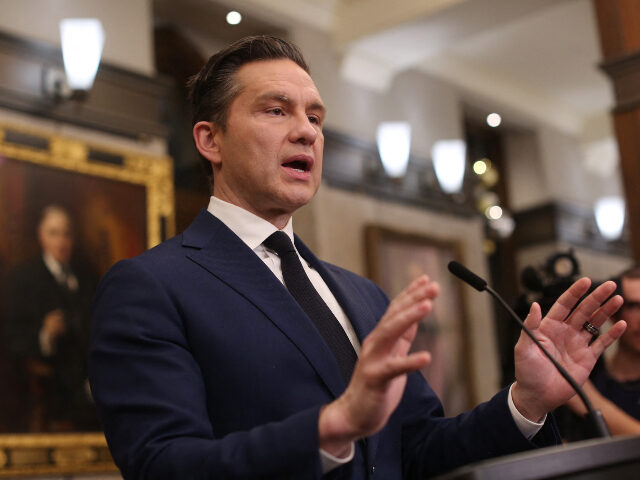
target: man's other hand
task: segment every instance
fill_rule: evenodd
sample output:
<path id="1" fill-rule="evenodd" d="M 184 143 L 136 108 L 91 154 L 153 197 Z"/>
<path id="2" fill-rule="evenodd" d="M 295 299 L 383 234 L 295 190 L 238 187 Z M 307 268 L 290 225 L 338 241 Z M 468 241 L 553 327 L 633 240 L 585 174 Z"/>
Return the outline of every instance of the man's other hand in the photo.
<path id="1" fill-rule="evenodd" d="M 580 385 L 586 381 L 597 359 L 610 344 L 622 335 L 626 327 L 625 321 L 619 321 L 610 329 L 591 343 L 593 336 L 582 327 L 587 321 L 599 329 L 619 309 L 623 302 L 619 294 L 609 299 L 617 287 L 615 283 L 610 281 L 603 283 L 581 301 L 592 283 L 588 278 L 582 278 L 576 282 L 563 293 L 553 305 L 546 316 L 542 319 L 540 306 L 534 302 L 524 323 L 540 342 Z M 528 419 L 535 422 L 539 421 L 550 411 L 563 404 L 576 393 L 549 360 L 523 331 L 515 347 L 515 361 L 516 381 L 512 390 L 513 401 L 519 412 Z"/>

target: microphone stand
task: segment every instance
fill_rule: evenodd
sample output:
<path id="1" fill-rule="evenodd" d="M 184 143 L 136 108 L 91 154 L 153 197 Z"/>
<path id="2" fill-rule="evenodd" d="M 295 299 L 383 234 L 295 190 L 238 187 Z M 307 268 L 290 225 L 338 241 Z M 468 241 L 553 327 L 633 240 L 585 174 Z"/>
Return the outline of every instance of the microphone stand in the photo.
<path id="1" fill-rule="evenodd" d="M 564 367 L 557 362 L 553 357 L 535 337 L 520 318 L 504 300 L 501 296 L 490 287 L 485 280 L 475 274 L 458 262 L 452 260 L 448 265 L 449 271 L 454 275 L 472 287 L 479 291 L 487 291 L 510 315 L 521 327 L 523 330 L 551 362 L 558 371 L 571 386 L 578 395 L 584 404 L 587 410 L 586 418 L 589 420 L 592 426 L 591 436 L 610 437 L 610 433 L 602 415 L 600 411 L 594 409 L 590 401 L 582 389 Z"/>

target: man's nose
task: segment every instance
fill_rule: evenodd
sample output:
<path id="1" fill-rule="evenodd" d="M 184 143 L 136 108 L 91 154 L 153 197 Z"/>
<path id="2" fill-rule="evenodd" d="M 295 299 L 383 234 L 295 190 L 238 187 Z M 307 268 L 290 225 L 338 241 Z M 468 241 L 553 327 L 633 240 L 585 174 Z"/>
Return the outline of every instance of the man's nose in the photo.
<path id="1" fill-rule="evenodd" d="M 317 127 L 313 125 L 306 114 L 294 115 L 292 122 L 293 123 L 290 134 L 290 141 L 294 143 L 300 143 L 304 145 L 312 145 L 316 140 L 318 136 L 318 131 Z"/>

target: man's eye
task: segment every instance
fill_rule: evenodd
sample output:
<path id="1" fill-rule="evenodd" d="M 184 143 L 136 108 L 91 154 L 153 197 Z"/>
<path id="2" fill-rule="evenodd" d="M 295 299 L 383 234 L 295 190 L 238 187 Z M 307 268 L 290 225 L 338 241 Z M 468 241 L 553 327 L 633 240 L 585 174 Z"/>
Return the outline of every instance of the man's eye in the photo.
<path id="1" fill-rule="evenodd" d="M 309 121 L 314 124 L 320 124 L 320 119 L 318 117 L 314 116 L 309 116 Z"/>
<path id="2" fill-rule="evenodd" d="M 623 305 L 623 308 L 630 310 L 640 309 L 640 302 L 634 301 L 628 301 L 626 299 Z"/>
<path id="3" fill-rule="evenodd" d="M 282 109 L 280 108 L 272 108 L 274 109 L 270 109 L 269 112 L 275 115 L 282 115 L 284 113 Z"/>

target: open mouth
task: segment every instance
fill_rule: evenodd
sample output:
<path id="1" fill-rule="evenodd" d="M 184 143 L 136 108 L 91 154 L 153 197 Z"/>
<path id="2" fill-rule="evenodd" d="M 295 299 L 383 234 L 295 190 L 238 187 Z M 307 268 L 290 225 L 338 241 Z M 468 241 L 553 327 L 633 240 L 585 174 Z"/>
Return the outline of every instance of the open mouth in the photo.
<path id="1" fill-rule="evenodd" d="M 306 172 L 310 170 L 309 165 L 307 162 L 299 160 L 294 160 L 296 161 L 287 162 L 282 165 L 285 167 L 290 168 L 296 171 L 301 172 Z"/>
<path id="2" fill-rule="evenodd" d="M 313 160 L 311 157 L 304 155 L 298 155 L 290 158 L 281 165 L 297 173 L 307 173 L 311 171 L 313 164 Z"/>

